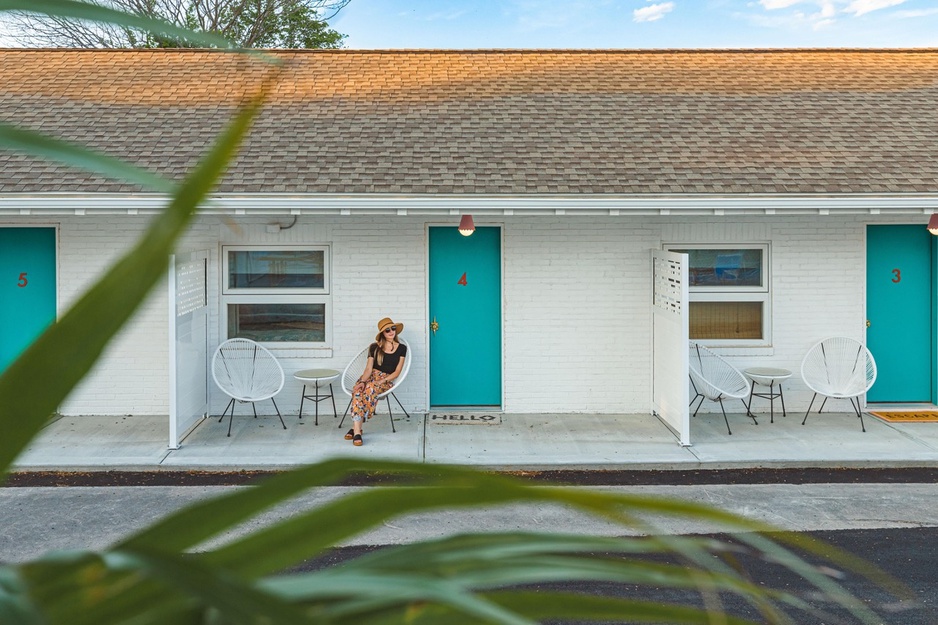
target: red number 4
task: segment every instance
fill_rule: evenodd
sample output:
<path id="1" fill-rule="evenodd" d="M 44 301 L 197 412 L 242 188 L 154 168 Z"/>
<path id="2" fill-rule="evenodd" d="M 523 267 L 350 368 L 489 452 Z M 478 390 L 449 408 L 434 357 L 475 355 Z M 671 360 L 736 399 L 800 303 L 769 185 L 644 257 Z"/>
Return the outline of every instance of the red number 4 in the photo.
<path id="1" fill-rule="evenodd" d="M 17 286 L 21 288 L 26 286 L 28 283 L 27 277 L 26 279 L 27 274 L 28 273 L 24 272 L 19 275 Z"/>

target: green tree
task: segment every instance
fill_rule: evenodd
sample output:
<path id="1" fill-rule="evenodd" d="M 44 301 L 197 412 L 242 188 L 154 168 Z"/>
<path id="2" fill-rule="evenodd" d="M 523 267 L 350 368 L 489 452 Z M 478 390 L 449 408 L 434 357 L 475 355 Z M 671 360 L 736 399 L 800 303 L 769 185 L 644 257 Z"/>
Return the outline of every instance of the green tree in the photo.
<path id="1" fill-rule="evenodd" d="M 332 49 L 341 47 L 346 36 L 330 28 L 327 22 L 351 0 L 88 0 L 89 3 L 145 18 L 160 20 L 196 33 L 216 34 L 240 48 L 311 48 Z M 169 36 L 122 24 L 104 23 L 45 13 L 26 11 L 15 11 L 7 21 L 11 38 L 23 46 L 97 48 L 172 48 L 205 46 L 204 42 L 185 36 Z"/>

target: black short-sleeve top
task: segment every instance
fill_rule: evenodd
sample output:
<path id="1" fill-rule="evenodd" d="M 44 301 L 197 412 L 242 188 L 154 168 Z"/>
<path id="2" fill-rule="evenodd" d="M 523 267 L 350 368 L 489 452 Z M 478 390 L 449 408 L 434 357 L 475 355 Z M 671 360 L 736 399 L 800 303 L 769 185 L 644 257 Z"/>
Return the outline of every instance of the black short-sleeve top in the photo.
<path id="1" fill-rule="evenodd" d="M 377 343 L 372 343 L 369 348 L 369 357 L 374 358 L 374 368 L 388 374 L 392 373 L 396 370 L 400 360 L 406 356 L 407 346 L 401 343 L 393 353 L 385 353 L 383 357 L 383 361 L 379 366 L 376 356 L 379 348 Z"/>

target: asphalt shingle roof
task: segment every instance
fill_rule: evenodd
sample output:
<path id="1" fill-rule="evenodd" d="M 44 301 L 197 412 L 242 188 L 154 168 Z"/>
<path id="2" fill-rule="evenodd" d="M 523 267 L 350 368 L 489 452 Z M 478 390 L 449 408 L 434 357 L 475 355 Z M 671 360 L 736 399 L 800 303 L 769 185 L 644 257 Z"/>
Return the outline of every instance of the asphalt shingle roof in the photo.
<path id="1" fill-rule="evenodd" d="M 938 50 L 829 50 L 513 51 L 282 51 L 270 53 L 286 63 L 264 110 L 218 191 L 225 193 L 450 194 L 791 194 L 934 193 L 938 186 Z M 214 51 L 172 50 L 109 51 L 0 49 L 0 119 L 85 144 L 177 178 L 191 167 L 222 127 L 243 96 L 256 90 L 274 67 L 256 58 Z M 134 186 L 0 149 L 0 193 L 81 192 L 129 192 Z"/>

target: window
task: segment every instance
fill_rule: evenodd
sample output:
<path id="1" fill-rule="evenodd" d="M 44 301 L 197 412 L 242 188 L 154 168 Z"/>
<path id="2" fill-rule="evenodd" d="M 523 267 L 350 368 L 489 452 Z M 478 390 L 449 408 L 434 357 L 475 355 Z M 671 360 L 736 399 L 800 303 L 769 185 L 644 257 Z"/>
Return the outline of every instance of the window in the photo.
<path id="1" fill-rule="evenodd" d="M 668 250 L 688 254 L 690 339 L 704 341 L 711 344 L 744 345 L 766 345 L 770 343 L 770 307 L 767 245 L 730 246 L 726 245 L 688 246 L 667 246 Z"/>
<path id="2" fill-rule="evenodd" d="M 226 338 L 247 338 L 263 343 L 277 346 L 324 347 L 331 344 L 329 250 L 328 246 L 295 246 L 223 246 L 222 324 Z"/>

